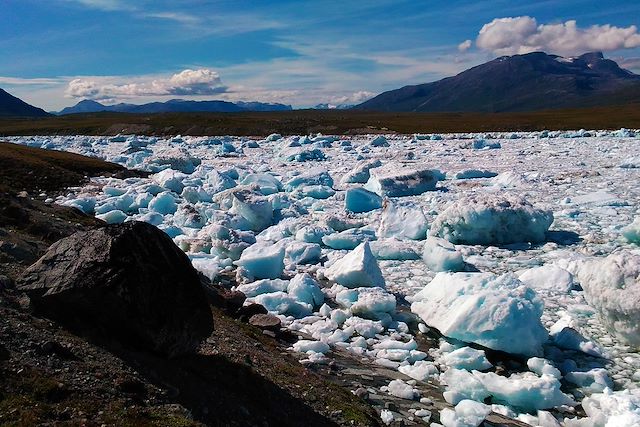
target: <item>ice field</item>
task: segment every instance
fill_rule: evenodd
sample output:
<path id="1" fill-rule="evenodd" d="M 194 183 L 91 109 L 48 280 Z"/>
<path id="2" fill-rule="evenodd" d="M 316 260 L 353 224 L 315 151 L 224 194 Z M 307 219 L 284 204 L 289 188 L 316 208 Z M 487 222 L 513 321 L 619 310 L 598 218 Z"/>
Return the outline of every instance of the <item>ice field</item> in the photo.
<path id="1" fill-rule="evenodd" d="M 281 137 L 275 134 L 265 139 L 232 137 L 176 137 L 164 139 L 138 136 L 96 137 L 12 137 L 10 142 L 95 156 L 133 168 L 153 172 L 148 178 L 100 178 L 49 201 L 75 207 L 111 223 L 135 220 L 150 222 L 165 231 L 189 255 L 195 268 L 213 280 L 220 275 L 236 275 L 239 290 L 280 317 L 286 328 L 309 336 L 293 345 L 303 364 L 329 363 L 332 350 L 339 348 L 405 374 L 407 380 L 394 380 L 380 392 L 421 402 L 415 381 L 429 381 L 445 386 L 444 399 L 455 407 L 440 412 L 442 426 L 476 426 L 493 410 L 535 426 L 619 427 L 640 425 L 640 150 L 640 133 L 623 129 L 616 131 L 594 131 L 425 135 L 386 135 Z M 431 327 L 443 334 L 438 348 L 419 349 L 414 335 L 429 332 Z M 431 415 L 427 409 L 417 409 L 414 417 L 428 423 Z M 400 415 L 384 409 L 380 419 L 389 424 Z M 506 367 L 493 365 L 496 356 L 517 362 Z"/>

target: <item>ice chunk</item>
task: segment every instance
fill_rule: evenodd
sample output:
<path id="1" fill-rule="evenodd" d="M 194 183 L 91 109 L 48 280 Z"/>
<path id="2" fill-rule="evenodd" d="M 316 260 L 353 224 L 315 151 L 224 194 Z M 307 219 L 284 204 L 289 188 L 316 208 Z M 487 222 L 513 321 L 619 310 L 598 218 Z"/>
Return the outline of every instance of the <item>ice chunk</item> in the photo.
<path id="1" fill-rule="evenodd" d="M 486 357 L 484 350 L 477 350 L 470 347 L 462 347 L 446 354 L 442 357 L 442 361 L 449 367 L 468 370 L 486 370 L 493 366 Z"/>
<path id="2" fill-rule="evenodd" d="M 108 224 L 119 224 L 125 221 L 127 217 L 126 213 L 120 210 L 113 210 L 102 214 L 95 215 L 97 216 L 95 217 L 104 221 Z"/>
<path id="3" fill-rule="evenodd" d="M 545 374 L 553 376 L 554 378 L 561 379 L 562 377 L 561 372 L 556 368 L 547 360 L 543 358 L 535 357 L 527 360 L 527 367 L 533 372 L 541 376 Z"/>
<path id="4" fill-rule="evenodd" d="M 329 267 L 325 272 L 325 276 L 329 279 L 339 284 L 350 288 L 361 287 L 369 287 L 373 286 L 384 287 L 386 283 L 376 260 L 372 253 L 367 240 L 352 251 Z"/>
<path id="5" fill-rule="evenodd" d="M 183 191 L 184 187 L 183 180 L 188 176 L 181 172 L 171 169 L 166 169 L 162 171 L 151 176 L 151 179 L 158 184 L 166 189 L 174 192 L 179 194 Z"/>
<path id="6" fill-rule="evenodd" d="M 395 238 L 370 241 L 370 247 L 375 257 L 380 260 L 415 260 L 420 258 L 420 255 L 406 241 L 402 241 Z"/>
<path id="7" fill-rule="evenodd" d="M 455 272 L 464 270 L 465 264 L 462 256 L 456 249 L 454 245 L 443 239 L 433 236 L 429 236 L 426 241 L 423 250 L 422 258 L 429 269 L 436 272 L 449 271 Z"/>
<path id="8" fill-rule="evenodd" d="M 345 207 L 347 211 L 358 213 L 368 212 L 382 207 L 382 198 L 378 195 L 363 188 L 351 188 L 346 191 L 345 198 Z"/>
<path id="9" fill-rule="evenodd" d="M 492 372 L 486 373 L 475 371 L 469 372 L 456 369 L 450 369 L 441 375 L 441 379 L 447 386 L 444 396 L 449 403 L 456 404 L 465 399 L 469 399 L 477 401 L 483 401 L 490 396 L 493 402 L 507 405 L 521 411 L 533 411 L 565 405 L 576 405 L 572 398 L 560 391 L 561 385 L 558 379 L 550 375 L 539 376 L 529 372 L 512 374 L 508 377 L 501 376 Z"/>
<path id="10" fill-rule="evenodd" d="M 272 292 L 258 295 L 251 299 L 256 303 L 263 305 L 269 312 L 292 316 L 298 318 L 304 317 L 310 315 L 313 307 L 309 304 L 296 301 L 296 298 L 284 292 Z"/>
<path id="11" fill-rule="evenodd" d="M 308 273 L 299 273 L 289 283 L 287 290 L 288 294 L 295 298 L 297 301 L 309 304 L 315 307 L 319 307 L 324 301 L 324 295 L 315 279 L 313 279 Z"/>
<path id="12" fill-rule="evenodd" d="M 395 296 L 380 288 L 370 288 L 362 287 L 353 289 L 345 289 L 337 293 L 336 300 L 342 308 L 350 308 L 352 314 L 364 318 L 378 320 L 388 317 L 388 314 L 394 313 L 396 308 L 396 300 Z"/>
<path id="13" fill-rule="evenodd" d="M 498 173 L 492 171 L 486 170 L 470 169 L 466 169 L 468 170 L 463 170 L 455 173 L 454 178 L 457 179 L 469 179 L 488 178 L 492 178 L 498 175 Z"/>
<path id="14" fill-rule="evenodd" d="M 267 293 L 280 292 L 286 291 L 289 285 L 289 281 L 285 280 L 277 279 L 264 279 L 253 282 L 237 286 L 236 289 L 244 294 L 247 298 L 251 298 L 259 295 Z"/>
<path id="15" fill-rule="evenodd" d="M 602 368 L 594 368 L 585 372 L 576 371 L 565 374 L 565 379 L 570 382 L 579 386 L 583 392 L 587 391 L 591 393 L 596 392 L 602 392 L 606 389 L 613 389 L 613 382 L 610 378 L 606 370 Z"/>
<path id="16" fill-rule="evenodd" d="M 86 214 L 93 214 L 95 209 L 96 201 L 96 197 L 80 197 L 74 199 L 68 200 L 62 203 L 63 205 L 73 207 L 81 211 Z"/>
<path id="17" fill-rule="evenodd" d="M 340 182 L 344 184 L 349 183 L 365 183 L 369 180 L 370 174 L 370 170 L 378 167 L 382 166 L 382 162 L 379 159 L 373 160 L 364 161 L 360 163 L 352 170 L 343 176 Z"/>
<path id="18" fill-rule="evenodd" d="M 233 263 L 245 268 L 252 277 L 258 279 L 272 279 L 279 278 L 284 269 L 284 260 L 285 250 L 282 245 L 275 244 L 271 244 L 264 242 L 258 242 L 243 251 L 239 260 Z"/>
<path id="19" fill-rule="evenodd" d="M 499 142 L 495 141 L 489 142 L 484 139 L 475 139 L 472 143 L 472 148 L 477 150 L 496 149 L 501 148 L 501 144 Z"/>
<path id="20" fill-rule="evenodd" d="M 579 196 L 574 197 L 570 200 L 573 204 L 588 207 L 628 206 L 626 201 L 622 200 L 617 196 L 604 190 L 600 190 L 595 192 L 589 193 Z"/>
<path id="21" fill-rule="evenodd" d="M 432 225 L 430 234 L 447 240 L 455 244 L 501 245 L 513 243 L 528 242 L 536 243 L 544 242 L 546 233 L 554 220 L 552 212 L 534 208 L 529 202 L 512 196 L 478 195 L 463 198 L 454 203 L 438 215 Z"/>
<path id="22" fill-rule="evenodd" d="M 589 424 L 575 424 L 576 426 L 601 427 L 637 427 L 640 423 L 640 389 L 616 391 L 616 393 L 608 389 L 601 393 L 596 393 L 583 399 L 582 404 L 584 410 L 587 415 Z M 568 423 L 565 418 L 565 425 L 575 425 Z"/>
<path id="23" fill-rule="evenodd" d="M 335 190 L 328 186 L 324 185 L 311 185 L 307 186 L 300 186 L 295 190 L 294 195 L 298 197 L 310 197 L 316 199 L 327 199 L 335 194 Z"/>
<path id="24" fill-rule="evenodd" d="M 640 255 L 627 251 L 622 251 L 613 254 L 603 259 L 589 261 L 579 264 L 576 276 L 584 290 L 586 300 L 598 313 L 602 321 L 609 331 L 625 343 L 640 348 Z"/>
<path id="25" fill-rule="evenodd" d="M 625 239 L 631 243 L 640 244 L 640 217 L 636 217 L 633 222 L 622 230 L 622 234 Z"/>
<path id="26" fill-rule="evenodd" d="M 162 192 L 153 198 L 149 203 L 149 210 L 152 212 L 156 212 L 164 215 L 169 214 L 174 214 L 177 210 L 177 206 L 176 201 L 174 195 L 170 192 Z"/>
<path id="27" fill-rule="evenodd" d="M 408 169 L 395 165 L 391 166 L 378 168 L 369 170 L 370 177 L 365 185 L 365 189 L 374 192 L 383 197 L 396 197 L 418 195 L 428 191 L 432 191 L 436 189 L 437 182 L 444 179 L 443 175 L 440 171 L 427 169 Z"/>
<path id="28" fill-rule="evenodd" d="M 380 417 L 382 421 L 385 425 L 390 425 L 392 421 L 393 423 L 394 417 L 394 416 L 392 412 L 388 410 L 384 409 L 382 411 L 381 409 Z"/>
<path id="29" fill-rule="evenodd" d="M 330 349 L 329 345 L 325 343 L 320 341 L 306 340 L 300 340 L 293 344 L 294 350 L 298 352 L 305 353 L 313 352 L 314 353 L 327 353 Z"/>
<path id="30" fill-rule="evenodd" d="M 201 163 L 201 160 L 191 155 L 187 149 L 181 147 L 179 148 L 173 148 L 162 151 L 148 159 L 149 164 L 159 167 L 157 170 L 166 168 L 167 167 L 185 173 L 190 174 L 194 172 L 196 167 Z"/>
<path id="31" fill-rule="evenodd" d="M 402 204 L 396 203 L 386 200 L 383 205 L 383 211 L 380 225 L 377 231 L 378 237 L 394 237 L 400 239 L 404 239 L 421 240 L 425 238 L 428 228 L 427 220 L 420 206 L 409 204 Z"/>
<path id="32" fill-rule="evenodd" d="M 442 409 L 440 413 L 440 422 L 445 427 L 478 427 L 492 410 L 491 406 L 471 400 L 466 399 L 461 401 L 455 406 L 454 410 L 447 408 Z"/>
<path id="33" fill-rule="evenodd" d="M 430 378 L 439 376 L 439 371 L 437 367 L 433 362 L 420 360 L 411 365 L 400 366 L 398 369 L 400 372 L 410 377 L 419 381 L 426 381 Z"/>
<path id="34" fill-rule="evenodd" d="M 573 276 L 570 272 L 560 267 L 553 265 L 543 265 L 545 266 L 536 267 L 526 270 L 519 275 L 519 280 L 531 287 L 535 289 L 542 289 L 560 292 L 561 293 L 568 293 L 574 288 Z"/>
<path id="35" fill-rule="evenodd" d="M 376 137 L 368 144 L 372 147 L 389 147 L 390 145 L 387 140 L 383 135 L 380 135 Z"/>
<path id="36" fill-rule="evenodd" d="M 251 189 L 243 188 L 228 190 L 228 192 L 223 194 L 228 195 L 231 199 L 232 206 L 230 212 L 238 215 L 246 220 L 250 230 L 255 231 L 261 231 L 273 224 L 273 207 L 269 199 L 256 192 Z"/>
<path id="37" fill-rule="evenodd" d="M 340 250 L 350 250 L 355 248 L 364 241 L 375 240 L 376 237 L 374 232 L 370 230 L 361 228 L 362 229 L 350 229 L 337 233 L 330 234 L 322 237 L 322 242 L 327 246 L 333 249 Z"/>
<path id="38" fill-rule="evenodd" d="M 443 335 L 463 341 L 476 343 L 493 349 L 521 355 L 539 355 L 542 351 L 542 344 L 546 342 L 548 335 L 540 320 L 543 310 L 543 303 L 533 290 L 524 285 L 512 275 L 496 276 L 490 273 L 438 273 L 433 280 L 414 296 L 411 310 L 418 315 L 429 325 L 439 330 Z"/>
<path id="39" fill-rule="evenodd" d="M 276 193 L 282 191 L 282 184 L 279 179 L 272 175 L 267 173 L 253 173 L 247 175 L 242 179 L 241 184 L 244 185 L 256 184 L 259 188 L 260 193 L 264 195 L 268 195 Z"/>
<path id="40" fill-rule="evenodd" d="M 553 343 L 560 348 L 570 350 L 581 351 L 587 354 L 597 357 L 603 357 L 602 351 L 597 344 L 581 335 L 575 328 L 576 326 L 571 316 L 565 315 L 558 320 L 550 329 L 550 337 Z"/>
<path id="41" fill-rule="evenodd" d="M 330 187 L 333 187 L 333 180 L 326 170 L 318 168 L 313 168 L 294 177 L 285 183 L 284 187 L 286 191 L 292 191 L 301 186 L 318 185 L 322 185 Z"/>
<path id="42" fill-rule="evenodd" d="M 320 259 L 322 255 L 322 251 L 320 245 L 314 243 L 310 243 L 295 241 L 293 241 L 286 244 L 285 256 L 292 264 L 310 264 L 317 263 Z"/>
<path id="43" fill-rule="evenodd" d="M 412 386 L 399 379 L 396 379 L 391 381 L 387 387 L 389 393 L 393 396 L 398 397 L 403 399 L 412 400 L 416 398 L 418 394 Z"/>

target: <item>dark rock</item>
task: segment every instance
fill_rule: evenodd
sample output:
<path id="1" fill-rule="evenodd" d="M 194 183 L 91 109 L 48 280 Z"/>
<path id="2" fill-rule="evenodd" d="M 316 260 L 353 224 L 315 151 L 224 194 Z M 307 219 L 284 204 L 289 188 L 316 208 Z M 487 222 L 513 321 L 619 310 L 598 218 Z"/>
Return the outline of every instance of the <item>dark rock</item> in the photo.
<path id="1" fill-rule="evenodd" d="M 142 222 L 129 222 L 74 234 L 53 244 L 41 259 L 27 269 L 16 286 L 28 295 L 36 313 L 57 321 L 75 332 L 172 356 L 193 351 L 213 331 L 213 318 L 196 271 L 187 257 L 166 234 L 153 226 Z"/>
<path id="2" fill-rule="evenodd" d="M 8 360 L 10 357 L 10 353 L 2 343 L 0 343 L 0 360 Z"/>
<path id="3" fill-rule="evenodd" d="M 251 316 L 248 323 L 264 330 L 277 331 L 281 328 L 281 322 L 279 318 L 274 315 L 270 314 L 256 314 Z"/>
<path id="4" fill-rule="evenodd" d="M 511 418 L 494 412 L 491 412 L 485 419 L 481 425 L 481 427 L 530 427 L 530 425 L 528 424 Z"/>
<path id="5" fill-rule="evenodd" d="M 267 309 L 263 306 L 255 303 L 252 303 L 242 307 L 237 311 L 237 316 L 241 319 L 239 320 L 248 321 L 253 315 L 260 314 L 266 314 L 268 313 Z"/>
<path id="6" fill-rule="evenodd" d="M 36 353 L 40 355 L 55 355 L 65 360 L 79 360 L 79 358 L 74 354 L 72 350 L 54 341 L 46 341 L 36 349 Z"/>
<path id="7" fill-rule="evenodd" d="M 0 291 L 2 290 L 11 289 L 13 286 L 13 282 L 9 277 L 2 275 L 0 275 Z"/>
<path id="8" fill-rule="evenodd" d="M 235 313 L 242 307 L 247 297 L 240 291 L 233 291 L 216 284 L 212 284 L 209 282 L 201 279 L 201 283 L 210 304 L 217 307 L 221 308 L 231 314 Z"/>

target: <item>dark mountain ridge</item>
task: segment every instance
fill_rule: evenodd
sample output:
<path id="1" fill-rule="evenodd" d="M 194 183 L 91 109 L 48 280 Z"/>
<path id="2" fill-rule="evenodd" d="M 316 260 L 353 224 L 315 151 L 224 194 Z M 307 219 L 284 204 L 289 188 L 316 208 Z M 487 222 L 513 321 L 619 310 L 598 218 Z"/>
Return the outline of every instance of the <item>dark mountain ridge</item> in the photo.
<path id="1" fill-rule="evenodd" d="M 83 113 L 106 112 L 117 112 L 147 114 L 174 112 L 232 112 L 255 111 L 288 111 L 293 109 L 290 105 L 255 102 L 231 102 L 218 100 L 204 101 L 194 101 L 177 99 L 173 99 L 165 102 L 153 102 L 139 105 L 133 104 L 121 103 L 113 105 L 104 105 L 96 101 L 90 100 L 83 100 L 74 106 L 65 108 L 56 114 L 61 115 Z"/>
<path id="2" fill-rule="evenodd" d="M 10 94 L 2 89 L 0 89 L 0 117 L 45 117 L 50 115 L 49 113 L 39 108 L 33 106 Z"/>
<path id="3" fill-rule="evenodd" d="M 455 76 L 430 83 L 409 86 L 385 92 L 355 107 L 354 109 L 396 112 L 509 112 L 564 108 L 576 108 L 623 104 L 640 101 L 640 76 L 619 67 L 617 63 L 603 57 L 601 52 L 587 53 L 571 59 L 539 52 L 529 54 L 500 57 L 488 62 L 471 68 Z"/>

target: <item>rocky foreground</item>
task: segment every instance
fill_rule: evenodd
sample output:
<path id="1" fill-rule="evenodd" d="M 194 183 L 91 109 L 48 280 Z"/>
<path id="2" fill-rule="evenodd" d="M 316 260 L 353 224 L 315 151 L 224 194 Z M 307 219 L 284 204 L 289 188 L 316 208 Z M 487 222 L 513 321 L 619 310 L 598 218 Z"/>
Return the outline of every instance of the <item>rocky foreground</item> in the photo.
<path id="1" fill-rule="evenodd" d="M 194 270 L 185 254 L 161 231 L 145 223 L 109 226 L 72 208 L 43 203 L 42 198 L 83 183 L 92 175 L 132 174 L 120 166 L 80 156 L 0 143 L 0 334 L 0 425 L 239 425 L 299 425 L 299 419 L 309 426 L 340 425 L 379 426 L 378 414 L 364 399 L 349 392 L 359 382 L 373 381 L 379 376 L 349 360 L 313 371 L 304 367 L 285 350 L 298 338 L 280 331 L 278 319 L 266 314 L 264 307 L 253 305 L 242 307 L 244 295 L 226 290 L 222 283 L 212 284 Z"/>

